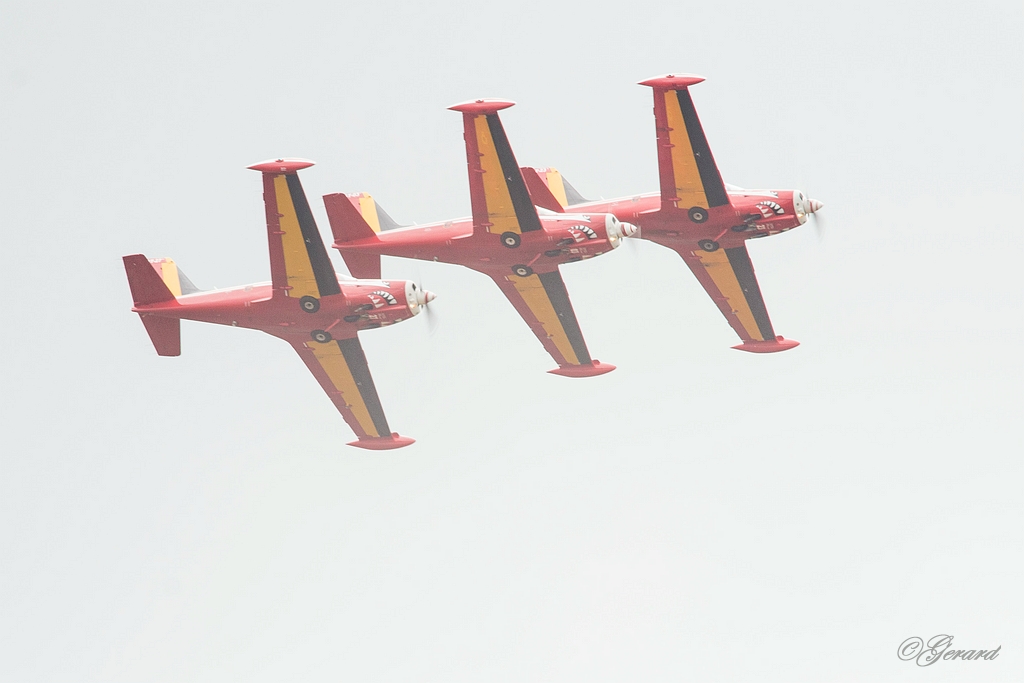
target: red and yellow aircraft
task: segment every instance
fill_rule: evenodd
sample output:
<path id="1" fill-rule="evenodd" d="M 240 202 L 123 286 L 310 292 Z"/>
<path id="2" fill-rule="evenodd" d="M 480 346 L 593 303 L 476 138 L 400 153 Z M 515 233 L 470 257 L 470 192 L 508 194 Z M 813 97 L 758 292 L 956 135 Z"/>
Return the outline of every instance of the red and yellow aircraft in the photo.
<path id="1" fill-rule="evenodd" d="M 408 281 L 357 280 L 335 273 L 296 172 L 314 164 L 301 159 L 277 159 L 248 167 L 262 172 L 272 281 L 212 291 L 199 291 L 170 259 L 150 260 L 140 254 L 123 257 L 134 302 L 133 311 L 139 314 L 159 356 L 180 356 L 180 319 L 186 319 L 260 330 L 290 342 L 359 439 L 348 445 L 375 450 L 399 448 L 415 441 L 390 431 L 357 334 L 361 330 L 382 327 L 413 317 L 435 297 Z"/>
<path id="2" fill-rule="evenodd" d="M 676 250 L 743 341 L 732 348 L 758 353 L 779 352 L 798 346 L 799 342 L 775 335 L 744 241 L 787 231 L 805 223 L 808 217 L 824 205 L 796 190 L 750 190 L 724 185 L 687 88 L 705 79 L 692 75 L 667 75 L 640 82 L 653 88 L 661 192 L 597 202 L 584 199 L 553 169 L 521 168 L 535 205 L 557 212 L 609 212 L 641 227 L 641 237 Z"/>
<path id="3" fill-rule="evenodd" d="M 481 99 L 449 107 L 463 114 L 473 217 L 399 229 L 367 194 L 334 194 L 323 197 L 336 243 L 354 277 L 380 278 L 380 255 L 386 255 L 459 264 L 491 276 L 559 366 L 550 373 L 571 377 L 595 376 L 614 370 L 614 366 L 591 359 L 559 271 L 560 264 L 584 260 L 612 250 L 637 231 L 635 226 L 621 221 L 611 212 L 587 211 L 537 214 L 497 112 L 515 104 L 505 100 Z"/>

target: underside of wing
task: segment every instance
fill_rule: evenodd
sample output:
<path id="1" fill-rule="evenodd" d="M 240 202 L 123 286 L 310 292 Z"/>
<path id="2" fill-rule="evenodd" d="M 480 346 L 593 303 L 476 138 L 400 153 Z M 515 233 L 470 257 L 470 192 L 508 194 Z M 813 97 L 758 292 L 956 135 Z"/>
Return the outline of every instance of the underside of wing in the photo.
<path id="1" fill-rule="evenodd" d="M 676 249 L 686 263 L 744 343 L 733 348 L 755 352 L 770 352 L 786 350 L 799 344 L 795 341 L 776 336 L 745 245 L 709 252 L 698 248 L 692 250 Z"/>
<path id="2" fill-rule="evenodd" d="M 310 297 L 315 299 L 340 293 L 336 275 L 297 174 L 298 170 L 311 166 L 312 162 L 300 160 L 280 160 L 276 162 L 264 162 L 249 167 L 263 173 L 264 193 L 273 289 L 274 295 L 300 299 Z"/>
<path id="3" fill-rule="evenodd" d="M 558 268 L 552 271 L 521 276 L 496 272 L 488 273 L 529 326 L 547 351 L 560 366 L 551 373 L 575 377 L 592 376 L 610 372 L 615 366 L 601 363 L 591 358 Z"/>
<path id="4" fill-rule="evenodd" d="M 369 370 L 365 355 L 357 336 L 321 343 L 310 341 L 289 340 L 341 414 L 359 438 L 348 445 L 377 450 L 396 448 L 413 443 L 412 439 L 391 432 Z"/>
<path id="5" fill-rule="evenodd" d="M 703 80 L 699 77 L 665 76 L 642 82 L 654 89 L 654 108 L 658 146 L 658 157 L 663 207 L 696 210 L 705 210 L 729 205 L 728 195 L 687 87 Z"/>
<path id="6" fill-rule="evenodd" d="M 512 106 L 512 102 L 479 100 L 452 106 L 452 109 L 463 113 L 470 191 L 475 231 L 501 235 L 508 233 L 518 234 L 541 230 L 540 221 L 497 111 Z"/>

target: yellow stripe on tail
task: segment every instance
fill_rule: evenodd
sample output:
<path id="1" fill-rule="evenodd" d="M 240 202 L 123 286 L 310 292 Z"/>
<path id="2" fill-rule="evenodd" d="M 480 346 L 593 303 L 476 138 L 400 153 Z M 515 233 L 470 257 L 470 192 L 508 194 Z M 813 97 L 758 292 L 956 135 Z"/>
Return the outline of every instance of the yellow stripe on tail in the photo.
<path id="1" fill-rule="evenodd" d="M 182 290 L 181 283 L 177 266 L 174 260 L 167 258 L 150 259 L 151 264 L 173 295 L 176 297 L 182 296 Z"/>

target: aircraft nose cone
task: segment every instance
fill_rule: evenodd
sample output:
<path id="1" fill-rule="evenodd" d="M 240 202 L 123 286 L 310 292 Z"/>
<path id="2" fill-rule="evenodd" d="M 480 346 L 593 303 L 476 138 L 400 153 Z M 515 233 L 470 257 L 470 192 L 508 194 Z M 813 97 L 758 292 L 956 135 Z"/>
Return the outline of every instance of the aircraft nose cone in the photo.
<path id="1" fill-rule="evenodd" d="M 630 223 L 625 222 L 621 222 L 620 225 L 623 237 L 631 237 L 637 234 L 638 230 L 637 226 Z"/>
<path id="2" fill-rule="evenodd" d="M 824 207 L 823 203 L 819 201 L 811 198 L 808 202 L 808 213 L 814 213 Z"/>

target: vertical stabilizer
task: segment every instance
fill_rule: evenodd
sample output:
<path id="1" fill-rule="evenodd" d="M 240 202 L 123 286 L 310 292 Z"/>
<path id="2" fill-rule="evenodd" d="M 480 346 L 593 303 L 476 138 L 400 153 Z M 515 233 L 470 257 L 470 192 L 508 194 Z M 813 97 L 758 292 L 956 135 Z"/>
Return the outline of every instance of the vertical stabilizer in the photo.
<path id="1" fill-rule="evenodd" d="M 338 193 L 323 196 L 323 200 L 335 240 L 334 247 L 339 249 L 352 277 L 364 279 L 381 279 L 380 254 L 372 251 L 343 250 L 344 243 L 363 240 L 375 243 L 382 228 L 382 218 L 388 215 L 379 210 L 372 197 L 365 193 L 349 195 Z M 389 227 L 393 222 L 388 216 L 385 224 Z"/>
<path id="2" fill-rule="evenodd" d="M 123 257 L 135 308 L 176 302 L 176 297 L 169 287 L 174 286 L 180 293 L 181 287 L 176 266 L 168 259 L 158 259 L 152 262 L 140 253 Z M 176 317 L 170 317 L 138 310 L 140 317 L 158 354 L 162 356 L 180 356 L 180 320 Z M 171 279 L 170 285 L 165 279 Z"/>

